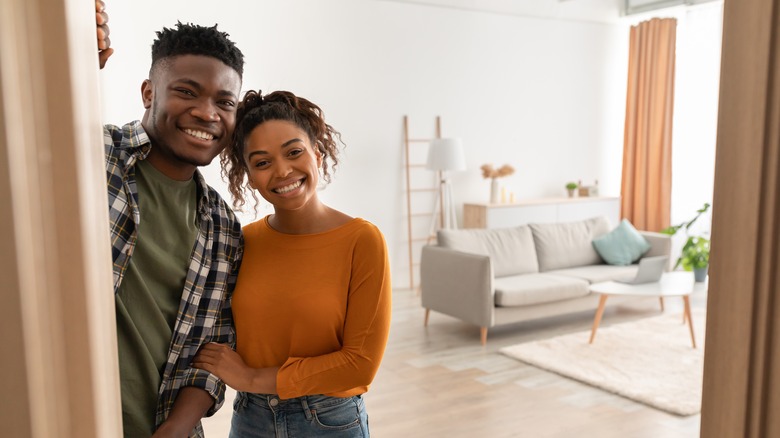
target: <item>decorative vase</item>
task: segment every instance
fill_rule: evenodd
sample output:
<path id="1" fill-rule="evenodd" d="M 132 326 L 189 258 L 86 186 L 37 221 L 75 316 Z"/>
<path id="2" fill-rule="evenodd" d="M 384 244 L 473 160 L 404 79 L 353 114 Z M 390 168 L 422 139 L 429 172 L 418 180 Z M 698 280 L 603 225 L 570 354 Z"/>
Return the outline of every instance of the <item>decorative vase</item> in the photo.
<path id="1" fill-rule="evenodd" d="M 702 268 L 693 268 L 695 282 L 704 282 L 706 279 L 708 271 L 708 266 L 706 266 Z"/>
<path id="2" fill-rule="evenodd" d="M 499 203 L 499 198 L 500 194 L 498 181 L 497 178 L 492 178 L 491 181 L 490 204 L 495 204 Z"/>

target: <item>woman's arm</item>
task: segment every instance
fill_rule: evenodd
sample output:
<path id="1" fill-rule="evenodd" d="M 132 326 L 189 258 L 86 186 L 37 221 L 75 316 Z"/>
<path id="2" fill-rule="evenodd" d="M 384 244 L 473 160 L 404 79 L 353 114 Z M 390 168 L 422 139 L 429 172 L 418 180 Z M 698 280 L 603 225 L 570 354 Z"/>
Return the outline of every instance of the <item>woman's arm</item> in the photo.
<path id="1" fill-rule="evenodd" d="M 238 353 L 225 344 L 210 343 L 203 346 L 195 357 L 192 362 L 193 367 L 205 370 L 219 377 L 225 384 L 238 391 L 253 393 L 276 394 L 276 377 L 279 367 L 259 368 L 253 368 L 246 365 Z"/>

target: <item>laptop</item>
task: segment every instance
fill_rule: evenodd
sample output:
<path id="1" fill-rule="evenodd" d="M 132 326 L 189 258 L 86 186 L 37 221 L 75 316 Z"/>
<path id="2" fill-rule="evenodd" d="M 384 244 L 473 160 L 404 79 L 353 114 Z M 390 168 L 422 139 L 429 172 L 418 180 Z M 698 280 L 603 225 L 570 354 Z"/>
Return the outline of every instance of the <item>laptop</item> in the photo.
<path id="1" fill-rule="evenodd" d="M 659 281 L 669 260 L 669 256 L 655 256 L 653 257 L 647 257 L 640 259 L 637 273 L 635 277 L 627 279 L 616 279 L 617 282 L 628 284 L 641 284 Z"/>

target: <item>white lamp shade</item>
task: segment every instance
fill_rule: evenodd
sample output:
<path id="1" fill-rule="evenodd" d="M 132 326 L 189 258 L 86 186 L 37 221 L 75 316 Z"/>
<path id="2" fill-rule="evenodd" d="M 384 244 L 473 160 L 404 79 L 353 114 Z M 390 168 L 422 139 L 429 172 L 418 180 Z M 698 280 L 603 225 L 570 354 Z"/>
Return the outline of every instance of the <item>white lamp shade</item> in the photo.
<path id="1" fill-rule="evenodd" d="M 429 147 L 426 168 L 430 170 L 445 171 L 449 171 L 466 170 L 466 165 L 465 158 L 461 140 L 458 138 L 441 138 L 432 140 Z"/>

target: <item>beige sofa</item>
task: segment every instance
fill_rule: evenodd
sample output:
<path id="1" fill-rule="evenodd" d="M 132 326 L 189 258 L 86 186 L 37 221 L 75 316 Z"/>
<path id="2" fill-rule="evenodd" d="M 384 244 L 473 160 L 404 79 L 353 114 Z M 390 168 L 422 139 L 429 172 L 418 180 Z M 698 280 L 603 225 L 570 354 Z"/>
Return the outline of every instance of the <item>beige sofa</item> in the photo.
<path id="1" fill-rule="evenodd" d="M 449 315 L 481 327 L 481 343 L 486 344 L 488 328 L 503 324 L 512 323 L 566 313 L 597 309 L 598 297 L 589 291 L 589 284 L 634 275 L 638 265 L 616 266 L 605 264 L 592 245 L 592 240 L 607 233 L 612 229 L 605 216 L 575 222 L 546 224 L 531 224 L 511 228 L 438 230 L 437 245 L 423 246 L 421 262 L 421 292 L 422 306 L 426 309 L 425 320 L 427 326 L 430 310 Z M 642 257 L 669 255 L 671 250 L 671 236 L 658 233 L 639 231 L 651 247 Z"/>

